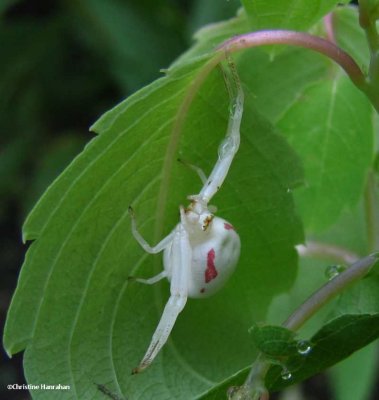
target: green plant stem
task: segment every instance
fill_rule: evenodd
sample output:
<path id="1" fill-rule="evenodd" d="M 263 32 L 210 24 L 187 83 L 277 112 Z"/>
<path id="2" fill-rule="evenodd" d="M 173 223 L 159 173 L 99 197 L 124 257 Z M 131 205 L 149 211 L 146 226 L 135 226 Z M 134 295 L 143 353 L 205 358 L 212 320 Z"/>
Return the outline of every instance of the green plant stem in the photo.
<path id="1" fill-rule="evenodd" d="M 370 170 L 368 173 L 365 191 L 364 198 L 365 214 L 366 222 L 367 238 L 369 251 L 375 251 L 379 246 L 379 224 L 378 220 L 379 216 L 378 203 L 379 200 L 377 195 L 376 184 L 376 179 L 374 171 Z"/>
<path id="2" fill-rule="evenodd" d="M 319 289 L 306 300 L 283 324 L 285 328 L 296 331 L 315 314 L 328 302 L 352 284 L 368 274 L 372 267 L 379 259 L 378 254 L 375 253 L 359 260 L 353 264 L 347 269 L 328 282 Z"/>
<path id="3" fill-rule="evenodd" d="M 308 298 L 301 306 L 292 313 L 282 325 L 286 328 L 295 331 L 301 327 L 328 302 L 352 284 L 367 275 L 373 266 L 379 259 L 379 254 L 375 253 L 353 263 L 350 267 L 325 284 Z M 265 377 L 270 367 L 270 362 L 264 358 L 261 352 L 257 357 L 244 384 L 239 389 L 235 388 L 233 394 L 229 398 L 233 400 L 254 400 L 258 398 L 256 393 L 265 393 L 262 389 Z"/>

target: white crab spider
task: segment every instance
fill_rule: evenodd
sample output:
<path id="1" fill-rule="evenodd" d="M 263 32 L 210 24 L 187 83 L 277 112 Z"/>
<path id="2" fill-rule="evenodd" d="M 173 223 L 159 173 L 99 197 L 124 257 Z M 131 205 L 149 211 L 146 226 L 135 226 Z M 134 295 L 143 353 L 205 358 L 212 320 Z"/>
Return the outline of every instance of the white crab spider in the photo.
<path id="1" fill-rule="evenodd" d="M 143 238 L 137 230 L 133 210 L 129 208 L 132 219 L 132 232 L 135 238 L 145 251 L 154 254 L 163 251 L 163 259 L 164 271 L 149 279 L 135 279 L 146 284 L 153 284 L 164 278 L 170 280 L 170 290 L 171 294 L 147 351 L 138 367 L 132 370 L 134 374 L 140 372 L 149 366 L 167 340 L 179 313 L 183 310 L 188 297 L 193 298 L 202 298 L 212 295 L 222 287 L 235 269 L 240 253 L 240 239 L 232 225 L 224 219 L 214 216 L 208 206 L 209 202 L 221 186 L 224 181 L 240 143 L 240 127 L 243 110 L 244 95 L 234 66 L 229 59 L 229 70 L 226 80 L 231 98 L 230 115 L 226 137 L 219 147 L 219 157 L 208 179 L 198 167 L 190 166 L 198 173 L 204 184 L 199 194 L 187 197 L 192 202 L 187 209 L 180 206 L 180 221 L 171 233 L 155 246 L 151 247 Z"/>

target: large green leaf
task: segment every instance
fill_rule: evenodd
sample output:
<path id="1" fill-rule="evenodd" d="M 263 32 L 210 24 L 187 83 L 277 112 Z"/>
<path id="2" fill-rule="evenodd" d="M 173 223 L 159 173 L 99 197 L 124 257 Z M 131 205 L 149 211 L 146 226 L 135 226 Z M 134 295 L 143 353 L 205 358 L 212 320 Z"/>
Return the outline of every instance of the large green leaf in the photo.
<path id="1" fill-rule="evenodd" d="M 223 292 L 206 301 L 190 301 L 175 327 L 173 339 L 149 370 L 139 376 L 130 376 L 131 368 L 137 364 L 148 344 L 168 295 L 167 284 L 160 284 L 155 288 L 127 283 L 127 275 L 151 275 L 162 266 L 160 257 L 147 256 L 131 236 L 127 206 L 133 203 L 141 232 L 152 243 L 171 231 L 177 221 L 178 205 L 186 202 L 186 195 L 197 192 L 200 187 L 197 177 L 175 161 L 178 155 L 210 171 L 217 157 L 217 148 L 224 135 L 228 114 L 228 99 L 220 72 L 212 73 L 192 104 L 181 137 L 173 126 L 186 91 L 206 59 L 183 65 L 139 92 L 103 116 L 92 128 L 99 134 L 46 193 L 29 217 L 24 226 L 24 239 L 37 241 L 31 244 L 9 314 L 4 339 L 5 347 L 10 354 L 25 349 L 25 373 L 30 383 L 42 379 L 71 385 L 70 398 L 101 398 L 100 384 L 116 393 L 148 399 L 195 395 L 247 364 L 251 357 L 245 349 L 249 347 L 247 330 L 253 318 L 263 319 L 273 294 L 289 288 L 294 280 L 297 256 L 292 246 L 302 240 L 301 226 L 294 212 L 291 189 L 301 182 L 301 169 L 297 158 L 283 139 L 274 133 L 269 123 L 255 111 L 251 99 L 247 96 L 242 132 L 241 148 L 225 184 L 215 199 L 220 215 L 233 222 L 242 237 L 243 249 L 238 271 Z M 37 398 L 47 398 L 48 394 L 36 391 Z M 220 345 L 226 350 L 220 354 Z"/>
<path id="2" fill-rule="evenodd" d="M 344 208 L 354 206 L 362 194 L 367 172 L 373 160 L 373 146 L 374 132 L 372 124 L 372 108 L 367 100 L 352 84 L 345 76 L 336 75 L 334 79 L 321 82 L 315 84 L 304 91 L 302 100 L 293 104 L 282 117 L 279 122 L 279 127 L 301 157 L 305 166 L 306 186 L 297 192 L 296 196 L 305 225 L 312 231 L 320 231 L 335 222 Z"/>
<path id="3" fill-rule="evenodd" d="M 305 49 L 286 47 L 282 47 L 282 49 L 273 59 L 268 52 L 262 49 L 254 49 L 248 50 L 240 55 L 241 75 L 246 86 L 246 90 L 250 90 L 255 100 L 255 104 L 259 111 L 275 124 L 288 109 L 303 96 L 306 89 L 314 83 L 325 79 L 328 73 L 330 66 L 330 62 L 326 58 Z"/>
<path id="4" fill-rule="evenodd" d="M 321 18 L 335 7 L 337 3 L 347 3 L 351 0 L 338 1 L 334 0 L 290 0 L 286 1 L 276 0 L 241 0 L 251 21 L 252 28 L 256 30 L 265 29 L 285 29 L 304 30 L 308 29 Z"/>

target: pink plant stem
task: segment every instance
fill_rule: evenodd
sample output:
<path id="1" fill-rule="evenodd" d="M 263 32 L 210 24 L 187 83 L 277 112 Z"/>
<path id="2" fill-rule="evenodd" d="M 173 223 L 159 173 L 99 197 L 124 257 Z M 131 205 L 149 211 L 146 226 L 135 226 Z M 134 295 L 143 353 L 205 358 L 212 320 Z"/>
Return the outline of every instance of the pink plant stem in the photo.
<path id="1" fill-rule="evenodd" d="M 279 45 L 277 44 L 290 45 L 310 49 L 326 56 L 338 63 L 345 71 L 356 86 L 363 90 L 366 85 L 365 77 L 356 62 L 345 52 L 333 43 L 329 41 L 307 33 L 285 30 L 264 30 L 236 36 L 222 43 L 217 49 L 232 53 L 243 49 L 265 45 Z"/>
<path id="2" fill-rule="evenodd" d="M 172 138 L 169 145 L 171 152 L 176 148 L 182 128 L 185 119 L 191 104 L 196 94 L 207 77 L 218 64 L 227 58 L 228 54 L 249 48 L 267 45 L 287 45 L 300 47 L 312 50 L 324 55 L 333 60 L 342 67 L 356 86 L 367 94 L 367 85 L 365 77 L 356 62 L 345 52 L 333 43 L 329 41 L 313 35 L 301 32 L 285 30 L 264 30 L 236 36 L 224 42 L 217 47 L 215 55 L 207 61 L 200 70 L 198 74 L 189 87 L 177 114 L 172 131 Z M 159 196 L 162 200 L 160 206 L 162 206 L 165 195 Z M 379 110 L 379 104 L 374 103 L 375 107 Z"/>

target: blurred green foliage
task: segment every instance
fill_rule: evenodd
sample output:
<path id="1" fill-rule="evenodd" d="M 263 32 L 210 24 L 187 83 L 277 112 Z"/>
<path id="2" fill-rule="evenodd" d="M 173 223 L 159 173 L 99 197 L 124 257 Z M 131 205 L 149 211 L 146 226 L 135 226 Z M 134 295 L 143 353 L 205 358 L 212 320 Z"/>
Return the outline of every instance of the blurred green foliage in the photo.
<path id="1" fill-rule="evenodd" d="M 17 221 L 20 225 L 26 214 L 48 185 L 80 150 L 90 138 L 88 127 L 105 111 L 122 99 L 159 76 L 161 68 L 166 68 L 191 42 L 192 33 L 201 25 L 229 17 L 234 14 L 240 1 L 225 1 L 211 0 L 204 2 L 200 0 L 189 1 L 159 0 L 153 2 L 146 0 L 89 0 L 85 1 L 59 0 L 47 2 L 6 0 L 0 3 L 0 58 L 0 115 L 1 137 L 0 180 L 0 221 L 5 220 L 11 203 L 18 210 Z"/>

